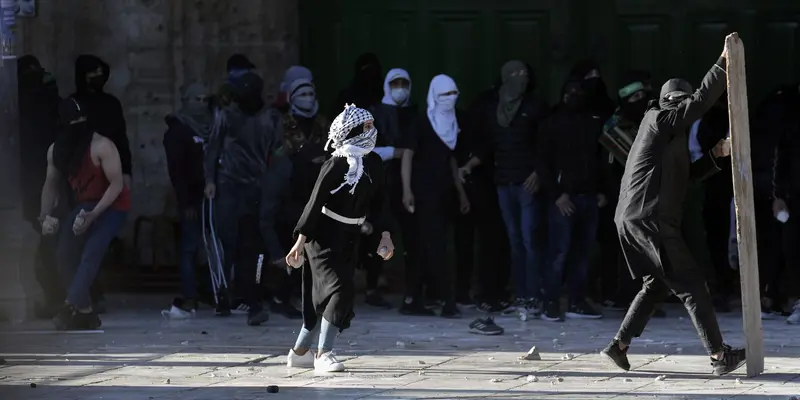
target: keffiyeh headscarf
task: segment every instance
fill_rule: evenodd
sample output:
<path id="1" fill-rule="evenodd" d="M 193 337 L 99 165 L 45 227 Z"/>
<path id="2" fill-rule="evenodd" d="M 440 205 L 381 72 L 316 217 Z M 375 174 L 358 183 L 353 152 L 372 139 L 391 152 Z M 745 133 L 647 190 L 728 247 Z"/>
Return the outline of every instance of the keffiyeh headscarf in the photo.
<path id="1" fill-rule="evenodd" d="M 364 132 L 362 127 L 366 122 L 374 119 L 371 113 L 366 110 L 356 107 L 354 103 L 345 107 L 344 111 L 333 120 L 330 128 L 328 140 L 325 146 L 326 152 L 329 146 L 333 149 L 332 157 L 345 157 L 349 167 L 343 183 L 329 193 L 334 194 L 347 184 L 353 187 L 348 191 L 353 195 L 358 182 L 363 174 L 363 157 L 368 154 L 375 148 L 377 132 L 376 127 Z"/>

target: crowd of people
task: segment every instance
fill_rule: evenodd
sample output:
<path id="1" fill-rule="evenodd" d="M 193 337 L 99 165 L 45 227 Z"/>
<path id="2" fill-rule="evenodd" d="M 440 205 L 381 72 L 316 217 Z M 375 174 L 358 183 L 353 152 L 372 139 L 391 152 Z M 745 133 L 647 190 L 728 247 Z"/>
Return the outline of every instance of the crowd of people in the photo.
<path id="1" fill-rule="evenodd" d="M 637 203 L 620 193 L 629 154 L 639 141 L 637 134 L 648 109 L 672 107 L 647 71 L 631 70 L 611 96 L 596 62 L 579 61 L 569 73 L 556 105 L 537 97 L 534 71 L 523 60 L 505 62 L 496 81 L 470 104 L 460 104 L 458 83 L 446 75 L 436 75 L 428 84 L 425 105 L 415 105 L 410 73 L 399 67 L 385 73 L 376 55 L 367 52 L 356 59 L 353 81 L 338 94 L 316 92 L 312 71 L 299 65 L 286 70 L 274 103 L 267 104 L 257 67 L 243 54 L 228 59 L 226 82 L 216 91 L 199 82 L 184 86 L 181 109 L 165 117 L 164 147 L 180 213 L 180 294 L 169 313 L 178 319 L 192 316 L 201 298 L 196 253 L 203 248 L 203 220 L 210 205 L 223 256 L 223 269 L 232 289 L 216 293 L 216 315 L 246 312 L 248 325 L 264 324 L 272 312 L 303 321 L 304 329 L 293 351 L 295 363 L 306 365 L 310 331 L 321 324 L 320 342 L 330 351 L 331 333 L 348 327 L 351 319 L 355 274 L 329 270 L 343 263 L 365 269 L 366 304 L 410 315 L 458 318 L 465 307 L 550 321 L 603 318 L 603 310 L 627 310 L 641 288 L 641 275 L 628 266 L 637 262 L 621 239 L 645 228 L 623 228 L 614 211 Z M 76 92 L 62 100 L 53 79 L 32 55 L 18 59 L 25 216 L 42 235 L 36 273 L 48 299 L 41 313 L 54 318 L 58 329 L 98 329 L 102 295 L 93 285 L 105 252 L 130 211 L 131 157 L 121 102 L 103 89 L 111 70 L 97 56 L 83 55 L 75 63 Z M 800 221 L 789 214 L 800 207 L 800 84 L 786 84 L 771 92 L 754 110 L 751 121 L 753 181 L 764 318 L 786 317 L 789 323 L 800 324 L 800 301 L 792 306 L 797 286 L 783 277 L 798 277 Z M 701 112 L 686 113 L 685 137 L 673 151 L 688 153 L 692 168 L 712 158 L 715 174 L 704 174 L 673 190 L 684 192 L 670 217 L 706 280 L 716 312 L 728 312 L 739 291 L 731 164 L 717 145 L 729 135 L 726 94 Z M 405 292 L 401 304 L 393 304 L 383 296 L 380 284 L 384 263 L 393 256 L 404 264 Z M 500 335 L 503 330 L 488 316 L 471 322 L 471 332 Z M 319 98 L 335 95 L 336 110 L 321 110 Z M 673 82 L 672 93 L 692 93 L 691 86 Z M 654 318 L 664 313 L 660 298 L 651 305 Z M 337 370 L 337 361 L 329 357 L 322 368 Z M 330 219 L 353 228 L 333 228 Z M 448 241 L 452 241 L 454 260 L 448 255 Z M 323 111 L 340 116 L 329 120 Z"/>

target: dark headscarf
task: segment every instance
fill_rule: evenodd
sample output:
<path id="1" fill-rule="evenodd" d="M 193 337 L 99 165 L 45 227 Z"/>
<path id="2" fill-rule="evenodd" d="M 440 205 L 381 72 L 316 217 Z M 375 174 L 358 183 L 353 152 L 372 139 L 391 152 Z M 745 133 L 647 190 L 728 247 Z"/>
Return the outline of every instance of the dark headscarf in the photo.
<path id="1" fill-rule="evenodd" d="M 586 92 L 586 104 L 590 112 L 604 119 L 608 117 L 613 113 L 614 107 L 613 102 L 607 92 L 607 87 L 601 76 L 588 78 L 586 77 L 591 71 L 596 70 L 599 74 L 601 71 L 598 64 L 592 60 L 583 60 L 576 63 L 571 70 L 570 75 L 571 79 L 582 79 L 585 81 L 583 86 Z"/>
<path id="2" fill-rule="evenodd" d="M 242 111 L 249 115 L 254 115 L 263 108 L 265 103 L 262 97 L 264 87 L 263 80 L 256 74 L 252 72 L 248 72 L 237 79 L 231 84 L 231 88 L 234 100 Z"/>
<path id="3" fill-rule="evenodd" d="M 658 104 L 661 109 L 676 109 L 680 103 L 688 97 L 693 91 L 691 84 L 685 80 L 676 78 L 672 78 L 663 84 L 660 92 Z"/>
<path id="4" fill-rule="evenodd" d="M 87 116 L 84 109 L 73 97 L 69 97 L 61 102 L 59 106 L 59 118 L 60 132 L 56 139 L 53 149 L 53 162 L 55 167 L 59 172 L 68 176 L 75 174 L 80 167 L 84 157 L 90 146 L 93 134 L 87 123 Z"/>
<path id="5" fill-rule="evenodd" d="M 529 82 L 528 75 L 520 75 L 512 76 L 513 73 L 522 70 L 527 70 L 527 66 L 521 61 L 513 60 L 508 62 L 501 68 L 502 84 L 499 89 L 499 101 L 497 109 L 497 122 L 502 127 L 508 127 L 515 116 L 521 104 Z"/>

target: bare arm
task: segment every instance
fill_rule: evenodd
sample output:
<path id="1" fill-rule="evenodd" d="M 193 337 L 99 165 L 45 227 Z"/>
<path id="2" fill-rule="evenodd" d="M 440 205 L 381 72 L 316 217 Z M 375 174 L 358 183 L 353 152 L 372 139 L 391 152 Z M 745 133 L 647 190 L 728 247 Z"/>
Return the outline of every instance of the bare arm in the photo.
<path id="1" fill-rule="evenodd" d="M 457 163 L 455 157 L 450 156 L 450 165 L 451 171 L 455 184 L 457 192 L 461 196 L 467 196 L 465 191 L 459 175 Z"/>
<path id="2" fill-rule="evenodd" d="M 57 204 L 58 198 L 58 183 L 61 178 L 59 171 L 55 167 L 53 163 L 53 145 L 51 145 L 48 150 L 47 155 L 47 166 L 46 179 L 42 189 L 41 198 L 40 219 L 50 214 Z"/>
<path id="3" fill-rule="evenodd" d="M 411 193 L 411 181 L 412 163 L 414 154 L 414 150 L 405 150 L 402 155 L 401 168 L 401 176 L 403 191 Z"/>
<path id="4" fill-rule="evenodd" d="M 99 155 L 101 167 L 107 180 L 109 181 L 109 185 L 101 198 L 92 211 L 94 213 L 98 215 L 103 213 L 117 198 L 122 191 L 124 185 L 120 154 L 112 141 L 104 141 L 98 144 Z"/>

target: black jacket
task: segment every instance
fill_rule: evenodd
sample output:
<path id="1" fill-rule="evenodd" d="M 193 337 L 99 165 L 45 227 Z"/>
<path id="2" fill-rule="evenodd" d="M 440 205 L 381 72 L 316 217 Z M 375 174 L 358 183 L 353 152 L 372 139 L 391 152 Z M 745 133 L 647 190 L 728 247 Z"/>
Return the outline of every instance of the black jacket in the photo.
<path id="1" fill-rule="evenodd" d="M 166 152 L 169 176 L 175 191 L 179 208 L 184 209 L 201 206 L 203 200 L 205 183 L 203 170 L 204 140 L 190 128 L 171 115 L 165 118 L 168 129 L 164 136 L 163 143 Z"/>
<path id="2" fill-rule="evenodd" d="M 602 130 L 603 120 L 594 116 L 587 110 L 572 110 L 562 107 L 558 112 L 545 119 L 539 129 L 539 143 L 537 147 L 537 172 L 547 194 L 555 198 L 565 193 L 569 195 L 592 195 L 599 194 L 610 195 L 606 178 L 607 163 L 604 158 L 599 140 Z"/>
<path id="3" fill-rule="evenodd" d="M 119 152 L 121 160 L 122 174 L 132 175 L 132 157 L 129 142 L 126 131 L 126 123 L 122 106 L 119 100 L 114 96 L 103 91 L 97 92 L 89 90 L 85 76 L 89 72 L 102 68 L 107 81 L 110 73 L 110 66 L 99 58 L 93 55 L 81 55 L 75 61 L 75 83 L 76 91 L 72 96 L 85 108 L 88 118 L 89 128 L 113 141 Z"/>
<path id="4" fill-rule="evenodd" d="M 283 145 L 283 122 L 282 117 L 278 111 L 269 107 L 264 107 L 254 115 L 247 115 L 235 103 L 217 112 L 215 119 L 215 127 L 212 132 L 206 149 L 205 162 L 205 178 L 207 183 L 217 183 L 219 178 L 235 183 L 249 185 L 258 185 L 261 181 L 268 166 L 270 156 Z"/>
<path id="5" fill-rule="evenodd" d="M 800 91 L 797 84 L 781 86 L 763 101 L 756 111 L 751 131 L 751 153 L 755 194 L 760 197 L 767 198 L 777 197 L 785 199 L 791 192 L 796 196 L 800 195 L 800 141 L 797 137 L 800 133 L 800 117 L 796 114 L 800 106 Z"/>
<path id="6" fill-rule="evenodd" d="M 492 98 L 484 102 L 482 106 L 476 108 L 473 121 L 476 125 L 474 129 L 475 140 L 471 152 L 483 162 L 494 159 L 494 182 L 498 185 L 521 184 L 536 169 L 535 152 L 537 132 L 539 124 L 547 112 L 547 104 L 527 96 L 523 101 L 516 115 L 508 128 L 501 127 L 497 122 L 497 107 L 500 99 L 495 91 Z"/>

